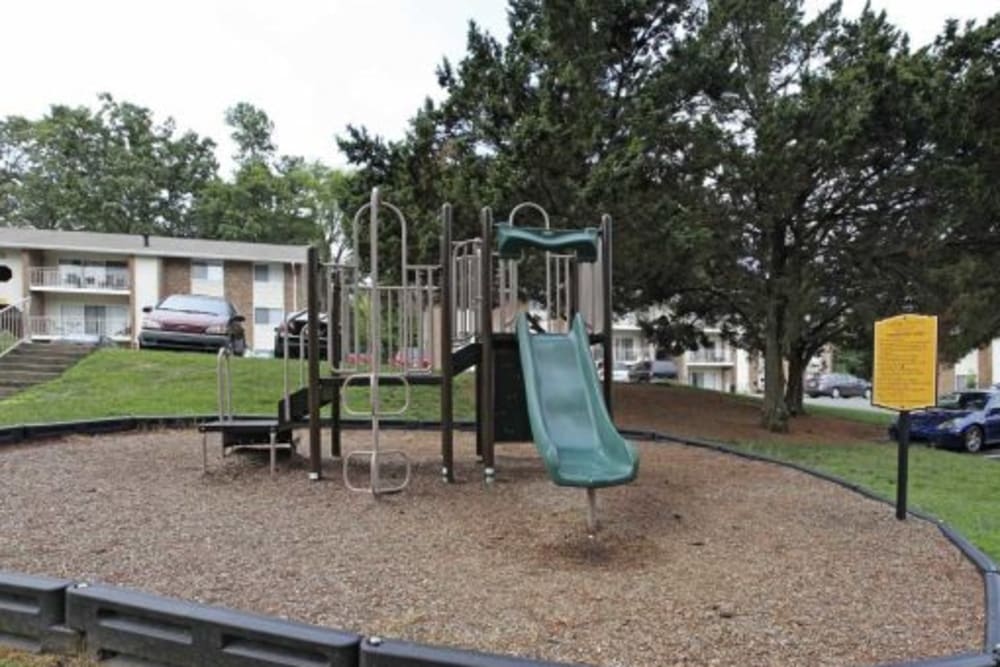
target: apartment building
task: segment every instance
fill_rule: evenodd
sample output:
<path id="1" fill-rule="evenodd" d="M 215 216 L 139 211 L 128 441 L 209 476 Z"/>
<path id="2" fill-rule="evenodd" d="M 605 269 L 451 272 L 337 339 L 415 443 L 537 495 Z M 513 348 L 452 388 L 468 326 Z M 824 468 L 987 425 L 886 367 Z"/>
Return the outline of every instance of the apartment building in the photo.
<path id="1" fill-rule="evenodd" d="M 18 303 L 27 315 L 31 337 L 35 340 L 109 340 L 123 344 L 136 345 L 144 307 L 153 306 L 169 294 L 190 293 L 227 297 L 246 320 L 247 347 L 263 353 L 273 349 L 273 330 L 287 314 L 306 307 L 305 278 L 306 246 L 293 246 L 119 234 L 13 228 L 0 228 L 0 307 Z"/>
<path id="2" fill-rule="evenodd" d="M 744 350 L 736 348 L 724 340 L 719 329 L 708 327 L 702 329 L 708 343 L 696 350 L 671 357 L 677 368 L 677 382 L 698 387 L 722 391 L 736 390 L 742 392 L 750 392 L 754 389 L 755 367 L 749 354 Z M 613 356 L 615 361 L 629 364 L 645 359 L 653 359 L 657 357 L 655 346 L 644 337 L 636 314 L 630 313 L 616 319 L 613 323 Z"/>

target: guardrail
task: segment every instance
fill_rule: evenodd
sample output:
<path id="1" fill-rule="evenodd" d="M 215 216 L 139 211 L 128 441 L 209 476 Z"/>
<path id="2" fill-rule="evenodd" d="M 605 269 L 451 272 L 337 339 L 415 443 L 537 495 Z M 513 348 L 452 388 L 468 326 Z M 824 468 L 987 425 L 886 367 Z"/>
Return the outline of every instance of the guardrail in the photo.
<path id="1" fill-rule="evenodd" d="M 16 648 L 68 653 L 78 652 L 79 647 L 77 634 L 65 626 L 65 595 L 72 582 L 67 580 L 0 572 L 0 644 L 5 640 Z"/>
<path id="2" fill-rule="evenodd" d="M 108 658 L 177 667 L 217 666 L 388 667 L 568 667 L 564 664 L 376 638 L 339 630 L 164 597 L 120 587 L 0 572 L 0 644 L 23 650 L 73 654 L 84 653 L 99 659 Z"/>
<path id="3" fill-rule="evenodd" d="M 171 665 L 328 665 L 332 667 L 354 667 L 358 662 L 359 635 L 300 623 L 198 604 L 110 586 L 79 584 L 66 589 L 66 625 L 81 633 L 87 653 L 100 656 L 113 655 Z"/>

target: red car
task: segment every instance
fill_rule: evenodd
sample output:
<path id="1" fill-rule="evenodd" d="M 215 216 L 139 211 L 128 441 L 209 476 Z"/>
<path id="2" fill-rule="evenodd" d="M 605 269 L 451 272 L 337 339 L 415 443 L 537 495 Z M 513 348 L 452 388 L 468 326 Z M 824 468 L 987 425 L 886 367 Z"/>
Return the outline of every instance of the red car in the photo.
<path id="1" fill-rule="evenodd" d="M 245 320 L 225 298 L 197 295 L 171 295 L 162 300 L 156 307 L 144 307 L 143 312 L 147 314 L 143 319 L 139 340 L 139 348 L 156 348 L 188 350 L 216 351 L 222 347 L 230 347 L 234 354 L 241 356 L 246 352 L 245 334 L 242 324 Z"/>

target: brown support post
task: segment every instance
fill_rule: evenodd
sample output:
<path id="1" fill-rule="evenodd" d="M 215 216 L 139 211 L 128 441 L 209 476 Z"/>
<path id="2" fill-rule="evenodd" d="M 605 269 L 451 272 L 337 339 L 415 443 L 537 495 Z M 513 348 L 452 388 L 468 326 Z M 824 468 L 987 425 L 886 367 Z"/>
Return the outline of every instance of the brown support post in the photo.
<path id="1" fill-rule="evenodd" d="M 482 390 L 482 356 L 476 365 L 474 371 L 475 399 L 475 412 L 476 436 L 475 441 L 476 451 L 476 455 L 481 462 L 483 455 L 483 439 L 482 416 L 483 395 Z"/>
<path id="2" fill-rule="evenodd" d="M 342 454 L 341 443 L 341 384 L 336 372 L 341 357 L 340 320 L 341 290 L 339 269 L 335 269 L 329 276 L 332 282 L 331 301 L 328 307 L 327 334 L 331 343 L 331 351 L 328 361 L 333 379 L 331 399 L 331 457 L 340 458 Z"/>
<path id="3" fill-rule="evenodd" d="M 481 247 L 481 283 L 482 289 L 481 312 L 481 348 L 480 371 L 481 393 L 480 419 L 485 481 L 493 482 L 495 474 L 494 444 L 495 440 L 494 414 L 494 368 L 492 306 L 493 302 L 492 241 L 493 224 L 491 210 L 486 206 L 481 213 L 482 242 Z"/>
<path id="4" fill-rule="evenodd" d="M 613 417 L 612 396 L 613 340 L 612 304 L 612 222 L 610 215 L 604 214 L 601 219 L 602 255 L 602 314 L 603 322 L 602 326 L 604 338 L 603 347 L 603 363 L 604 371 L 603 386 L 605 401 L 609 415 Z"/>
<path id="5" fill-rule="evenodd" d="M 453 367 L 451 334 L 452 328 L 452 301 L 451 248 L 452 206 L 446 202 L 442 208 L 441 262 L 440 287 L 440 347 L 442 380 L 441 385 L 441 423 L 442 475 L 445 482 L 454 482 L 453 458 Z"/>
<path id="6" fill-rule="evenodd" d="M 318 256 L 316 247 L 310 246 L 307 255 L 308 351 L 308 389 L 310 466 L 309 479 L 319 481 L 321 474 L 321 440 L 320 417 L 319 339 Z"/>

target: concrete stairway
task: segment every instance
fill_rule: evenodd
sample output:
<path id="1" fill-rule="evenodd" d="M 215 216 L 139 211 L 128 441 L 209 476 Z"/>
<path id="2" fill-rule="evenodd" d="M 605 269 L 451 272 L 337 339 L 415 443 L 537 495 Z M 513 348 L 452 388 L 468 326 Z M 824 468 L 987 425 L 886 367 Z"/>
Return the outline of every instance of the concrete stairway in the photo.
<path id="1" fill-rule="evenodd" d="M 31 386 L 57 377 L 91 351 L 94 347 L 90 345 L 53 342 L 55 343 L 26 343 L 4 356 L 0 358 L 0 400 L 8 396 Z"/>

